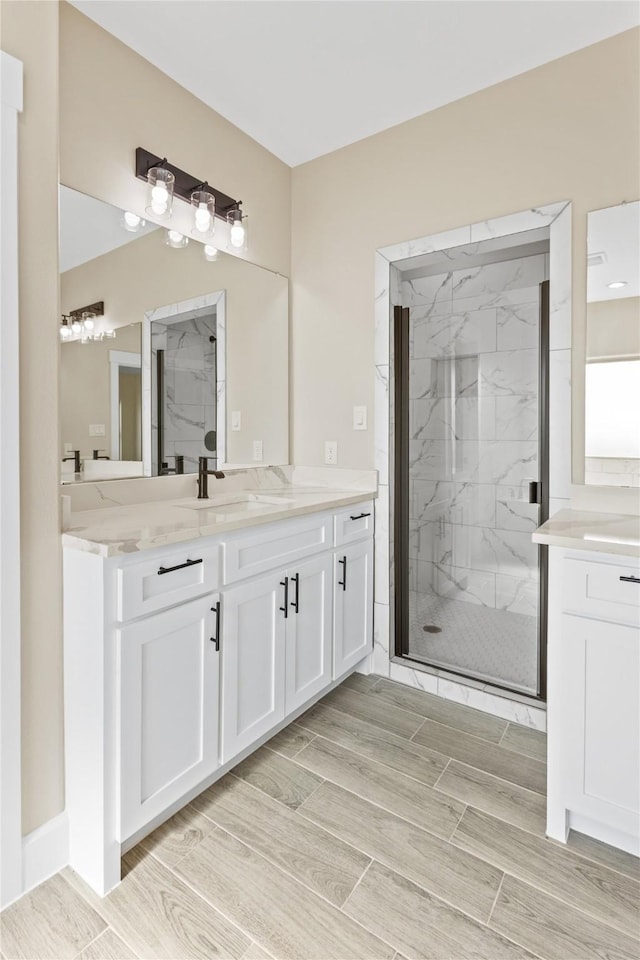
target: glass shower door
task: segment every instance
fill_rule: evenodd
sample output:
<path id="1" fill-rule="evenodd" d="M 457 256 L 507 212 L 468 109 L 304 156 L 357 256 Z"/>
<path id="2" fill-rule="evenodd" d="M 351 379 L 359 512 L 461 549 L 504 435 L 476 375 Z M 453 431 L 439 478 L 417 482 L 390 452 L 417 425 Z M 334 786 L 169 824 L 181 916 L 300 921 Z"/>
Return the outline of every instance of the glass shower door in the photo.
<path id="1" fill-rule="evenodd" d="M 531 540 L 531 532 L 546 516 L 546 375 L 547 285 L 544 281 L 545 258 L 541 255 L 490 263 L 477 269 L 429 275 L 402 283 L 404 308 L 396 308 L 394 352 L 395 356 L 396 654 L 447 672 L 533 696 L 544 696 L 545 554 Z"/>

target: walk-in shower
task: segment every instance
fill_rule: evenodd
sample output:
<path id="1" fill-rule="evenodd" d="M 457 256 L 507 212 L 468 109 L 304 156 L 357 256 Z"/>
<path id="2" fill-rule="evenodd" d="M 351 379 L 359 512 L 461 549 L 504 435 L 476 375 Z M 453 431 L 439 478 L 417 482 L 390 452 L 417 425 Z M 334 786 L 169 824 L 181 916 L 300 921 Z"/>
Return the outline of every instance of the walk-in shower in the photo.
<path id="1" fill-rule="evenodd" d="M 395 637 L 396 657 L 497 687 L 540 698 L 545 698 L 546 554 L 531 542 L 531 531 L 546 519 L 548 507 L 548 228 L 431 253 L 393 264 L 400 272 L 400 303 L 394 309 L 393 353 Z"/>

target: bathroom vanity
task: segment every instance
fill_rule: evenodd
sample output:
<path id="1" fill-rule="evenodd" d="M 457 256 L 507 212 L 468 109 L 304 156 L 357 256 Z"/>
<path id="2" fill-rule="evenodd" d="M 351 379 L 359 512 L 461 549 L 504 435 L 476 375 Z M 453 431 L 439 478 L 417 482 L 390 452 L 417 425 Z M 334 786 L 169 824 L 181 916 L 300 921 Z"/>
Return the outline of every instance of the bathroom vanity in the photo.
<path id="1" fill-rule="evenodd" d="M 592 511 L 561 510 L 533 534 L 534 541 L 549 545 L 548 699 L 547 711 L 548 771 L 547 835 L 565 843 L 570 828 L 640 856 L 640 518 L 629 515 L 603 514 Z"/>
<path id="2" fill-rule="evenodd" d="M 121 853 L 218 778 L 357 667 L 372 651 L 373 577 L 373 499 L 375 491 L 288 486 L 276 491 L 225 489 L 223 480 L 209 501 L 180 498 L 72 513 L 64 538 L 64 584 L 66 787 L 71 865 L 101 896 L 119 882 Z"/>

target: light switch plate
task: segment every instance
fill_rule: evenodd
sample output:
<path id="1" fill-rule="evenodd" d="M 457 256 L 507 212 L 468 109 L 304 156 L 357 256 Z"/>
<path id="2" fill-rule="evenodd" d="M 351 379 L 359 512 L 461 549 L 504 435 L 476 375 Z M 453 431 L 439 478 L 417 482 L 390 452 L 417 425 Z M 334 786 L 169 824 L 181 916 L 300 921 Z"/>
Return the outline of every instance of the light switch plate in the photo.
<path id="1" fill-rule="evenodd" d="M 241 431 L 241 411 L 232 411 L 231 418 L 231 431 Z"/>
<path id="2" fill-rule="evenodd" d="M 260 440 L 253 440 L 253 460 L 260 463 L 263 459 L 263 442 Z"/>
<path id="3" fill-rule="evenodd" d="M 325 464 L 330 465 L 336 465 L 338 457 L 337 446 L 337 441 L 325 441 Z"/>
<path id="4" fill-rule="evenodd" d="M 367 406 L 353 406 L 353 430 L 367 430 Z"/>
<path id="5" fill-rule="evenodd" d="M 104 424 L 89 424 L 89 437 L 104 437 L 106 432 Z"/>

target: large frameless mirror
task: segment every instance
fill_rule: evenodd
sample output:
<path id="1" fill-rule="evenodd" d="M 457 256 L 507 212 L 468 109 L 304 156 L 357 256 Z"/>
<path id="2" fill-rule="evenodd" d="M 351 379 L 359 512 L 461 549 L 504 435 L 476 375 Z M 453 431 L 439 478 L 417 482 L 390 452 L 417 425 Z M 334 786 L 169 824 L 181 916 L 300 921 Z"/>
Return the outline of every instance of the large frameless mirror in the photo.
<path id="1" fill-rule="evenodd" d="M 60 432 L 62 483 L 197 471 L 199 456 L 209 456 L 212 466 L 288 463 L 288 279 L 194 240 L 177 235 L 67 187 L 60 186 L 61 353 Z"/>

